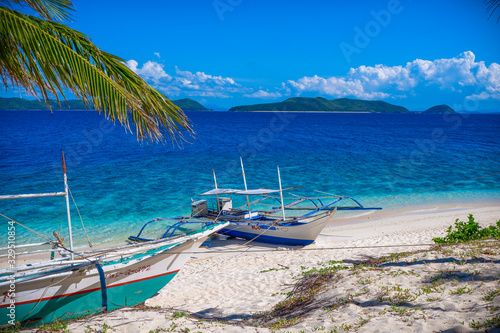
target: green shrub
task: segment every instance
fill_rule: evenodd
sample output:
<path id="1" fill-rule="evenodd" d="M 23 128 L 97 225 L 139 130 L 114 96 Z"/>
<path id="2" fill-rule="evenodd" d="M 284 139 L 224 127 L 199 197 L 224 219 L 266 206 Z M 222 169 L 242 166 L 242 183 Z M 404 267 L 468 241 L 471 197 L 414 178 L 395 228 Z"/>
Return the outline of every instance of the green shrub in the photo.
<path id="1" fill-rule="evenodd" d="M 443 238 L 433 238 L 433 241 L 438 244 L 443 243 L 456 243 L 465 242 L 473 240 L 486 239 L 491 238 L 500 239 L 500 220 L 495 224 L 498 226 L 490 226 L 486 228 L 482 228 L 478 223 L 474 221 L 474 218 L 472 214 L 469 214 L 468 218 L 468 222 L 459 221 L 459 219 L 456 219 L 454 227 L 456 228 L 453 231 L 451 225 L 447 230 L 447 235 Z"/>

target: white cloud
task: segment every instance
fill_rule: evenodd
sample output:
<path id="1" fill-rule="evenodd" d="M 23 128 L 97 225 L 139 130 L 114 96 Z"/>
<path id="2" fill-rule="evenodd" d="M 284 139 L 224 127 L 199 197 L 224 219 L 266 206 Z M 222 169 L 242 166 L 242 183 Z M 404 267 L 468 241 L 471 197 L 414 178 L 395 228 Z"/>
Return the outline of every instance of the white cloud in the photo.
<path id="1" fill-rule="evenodd" d="M 387 98 L 389 95 L 385 93 L 376 91 L 366 91 L 363 81 L 359 79 L 350 79 L 333 77 L 325 79 L 316 75 L 312 77 L 304 77 L 296 81 L 288 81 L 289 85 L 300 93 L 308 91 L 315 91 L 325 95 L 339 97 L 352 96 L 364 99 Z"/>
<path id="2" fill-rule="evenodd" d="M 161 58 L 160 55 L 160 53 L 156 52 L 153 53 L 159 58 Z"/>
<path id="3" fill-rule="evenodd" d="M 142 68 L 139 68 L 136 60 L 128 60 L 127 66 L 142 77 L 148 82 L 153 83 L 154 87 L 169 96 L 176 96 L 180 95 L 208 97 L 229 98 L 234 93 L 245 93 L 252 90 L 241 86 L 229 77 L 216 76 L 200 72 L 196 72 L 184 71 L 175 66 L 175 75 L 170 75 L 165 72 L 163 65 L 153 61 L 149 61 L 143 64 Z"/>
<path id="4" fill-rule="evenodd" d="M 362 66 L 350 69 L 346 76 L 325 78 L 317 76 L 301 78 L 295 81 L 289 80 L 285 86 L 289 88 L 298 95 L 304 92 L 314 92 L 335 97 L 351 96 L 366 99 L 375 99 L 406 96 L 405 92 L 413 95 L 413 89 L 419 86 L 437 86 L 441 89 L 460 92 L 465 87 L 477 87 L 480 91 L 467 97 L 471 99 L 500 99 L 500 65 L 493 63 L 487 68 L 483 61 L 475 62 L 475 56 L 470 50 L 455 57 L 448 59 L 425 60 L 419 59 L 409 62 L 404 66 L 387 66 L 383 65 L 367 66 Z"/>
<path id="5" fill-rule="evenodd" d="M 129 60 L 126 64 L 130 69 L 142 77 L 147 80 L 151 80 L 153 83 L 158 84 L 162 81 L 169 81 L 173 78 L 165 72 L 163 65 L 155 62 L 149 61 L 143 64 L 142 68 L 138 68 L 138 63 L 134 60 Z"/>
<path id="6" fill-rule="evenodd" d="M 258 91 L 251 94 L 247 94 L 243 95 L 246 97 L 255 98 L 276 98 L 283 97 L 281 96 L 283 95 L 278 92 L 271 93 L 263 90 L 258 90 Z"/>
<path id="7" fill-rule="evenodd" d="M 462 98 L 473 100 L 500 99 L 500 65 L 494 62 L 487 67 L 483 61 L 477 61 L 473 52 L 467 51 L 455 57 L 431 60 L 416 59 L 403 65 L 388 66 L 381 64 L 373 66 L 360 66 L 349 70 L 345 76 L 334 77 L 306 76 L 298 79 L 284 82 L 281 86 L 274 89 L 269 89 L 245 87 L 238 83 L 233 78 L 208 74 L 204 72 L 193 72 L 186 70 L 182 70 L 175 66 L 170 74 L 165 71 L 164 65 L 154 61 L 149 61 L 140 66 L 136 60 L 128 60 L 127 66 L 169 97 L 182 96 L 225 98 L 236 96 L 251 98 L 271 99 L 294 95 L 298 96 L 309 93 L 337 98 L 342 97 L 352 97 L 371 100 L 392 98 L 396 99 L 405 98 L 409 96 L 421 96 L 422 91 L 431 89 L 464 94 Z"/>

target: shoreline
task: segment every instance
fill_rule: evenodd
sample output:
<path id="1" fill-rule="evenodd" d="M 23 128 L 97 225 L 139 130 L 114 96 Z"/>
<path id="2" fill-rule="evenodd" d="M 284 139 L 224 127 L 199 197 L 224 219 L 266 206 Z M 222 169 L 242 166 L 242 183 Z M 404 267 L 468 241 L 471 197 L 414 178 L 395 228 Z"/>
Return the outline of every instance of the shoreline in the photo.
<path id="1" fill-rule="evenodd" d="M 383 210 L 363 211 L 340 211 L 336 213 L 333 221 L 326 225 L 318 238 L 320 240 L 327 230 L 336 230 L 336 228 L 343 228 L 347 230 L 354 230 L 361 226 L 365 225 L 372 228 L 373 233 L 382 225 L 377 222 L 401 218 L 406 219 L 417 216 L 424 216 L 430 214 L 436 215 L 453 214 L 463 216 L 461 220 L 466 219 L 467 211 L 473 209 L 493 207 L 500 207 L 500 202 L 493 200 L 477 200 L 479 201 L 465 203 L 461 201 L 447 202 L 438 202 L 432 205 L 426 204 L 422 204 L 400 207 L 396 206 L 384 208 Z M 41 254 L 28 257 L 24 255 L 17 256 L 18 264 L 28 264 L 40 261 L 48 260 L 48 254 Z M 122 240 L 114 240 L 94 244 L 92 249 L 95 250 L 124 245 L 126 238 Z M 76 245 L 74 250 L 79 251 L 89 250 L 89 247 L 85 245 Z M 129 235 L 136 234 L 136 229 L 132 232 L 128 232 Z M 255 242 L 257 247 L 264 243 Z M 318 243 L 318 241 L 309 246 L 314 246 Z M 270 246 L 268 243 L 263 246 Z M 4 265 L 0 264 L 1 269 Z M 456 220 L 454 219 L 450 223 L 450 224 Z M 218 246 L 224 246 L 222 243 Z"/>
<path id="2" fill-rule="evenodd" d="M 83 333 L 88 326 L 98 328 L 106 324 L 122 332 L 147 332 L 161 328 L 168 329 L 173 324 L 188 328 L 192 331 L 211 332 L 311 332 L 320 327 L 331 330 L 341 324 L 340 318 L 350 325 L 371 314 L 370 309 L 352 305 L 340 306 L 337 317 L 330 317 L 322 306 L 310 314 L 299 324 L 279 330 L 261 327 L 245 326 L 242 321 L 260 313 L 271 310 L 277 303 L 286 299 L 305 269 L 320 267 L 332 260 L 353 263 L 407 251 L 429 251 L 433 237 L 443 237 L 446 233 L 446 228 L 454 223 L 456 218 L 467 222 L 467 215 L 471 213 L 482 227 L 495 224 L 500 218 L 500 205 L 476 205 L 464 206 L 448 205 L 439 207 L 425 206 L 347 219 L 341 219 L 326 226 L 314 244 L 302 248 L 271 246 L 255 242 L 244 246 L 245 241 L 220 237 L 210 240 L 210 248 L 200 248 L 172 281 L 155 296 L 147 300 L 145 309 L 123 309 L 70 323 L 68 327 L 71 332 Z M 417 327 L 424 331 L 434 327 L 438 330 L 451 329 L 462 322 L 471 323 L 470 318 L 485 318 L 489 316 L 488 307 L 480 306 L 473 312 L 467 310 L 469 306 L 480 302 L 485 293 L 498 284 L 498 280 L 478 282 L 465 281 L 467 287 L 477 292 L 463 294 L 464 306 L 453 293 L 457 288 L 451 279 L 448 291 L 440 293 L 437 305 L 417 311 L 422 316 L 413 318 L 414 326 L 402 330 L 410 333 Z M 423 255 L 422 259 L 415 254 L 416 264 L 388 266 L 382 269 L 387 273 L 380 276 L 380 269 L 364 271 L 359 276 L 346 272 L 332 290 L 331 300 L 348 296 L 363 278 L 373 284 L 397 286 L 403 283 L 406 288 L 417 291 L 426 286 L 426 282 L 419 277 L 443 270 L 453 272 L 455 264 Z M 399 317 L 387 312 L 387 303 L 374 302 L 377 311 L 386 309 L 380 320 L 374 318 L 366 327 L 366 332 L 383 331 L 388 327 L 406 327 Z M 474 265 L 466 270 L 484 270 L 485 274 L 500 271 L 500 252 L 489 259 L 484 265 Z M 399 274 L 402 270 L 418 275 L 407 277 Z M 376 297 L 378 290 L 374 285 L 369 291 Z M 474 331 L 463 325 L 463 331 Z M 458 258 L 463 255 L 451 255 Z"/>

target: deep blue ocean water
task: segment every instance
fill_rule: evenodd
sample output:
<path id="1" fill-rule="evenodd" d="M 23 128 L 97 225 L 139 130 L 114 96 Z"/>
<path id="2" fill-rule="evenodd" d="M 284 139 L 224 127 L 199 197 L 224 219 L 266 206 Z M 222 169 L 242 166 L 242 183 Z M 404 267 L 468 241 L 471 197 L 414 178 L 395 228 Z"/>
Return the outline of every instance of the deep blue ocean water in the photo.
<path id="1" fill-rule="evenodd" d="M 76 112 L 0 111 L 0 195 L 63 191 L 61 151 L 65 152 L 70 187 L 93 242 L 118 241 L 136 232 L 142 223 L 154 217 L 189 214 L 191 199 L 197 199 L 196 195 L 213 188 L 212 168 L 216 171 L 219 187 L 243 188 L 239 158 L 243 158 L 249 188 L 265 187 L 278 188 L 276 166 L 280 165 L 283 187 L 302 186 L 293 193 L 315 195 L 315 190 L 355 197 L 367 204 L 395 196 L 409 194 L 396 199 L 373 203 L 388 209 L 396 207 L 459 201 L 500 201 L 500 174 L 483 177 L 500 171 L 500 114 L 474 115 L 278 113 L 188 112 L 197 136 L 180 147 L 170 144 L 138 143 L 134 135 L 126 132 L 123 127 L 113 125 L 95 112 Z M 0 212 L 44 234 L 51 235 L 53 230 L 66 229 L 61 197 L 0 201 Z M 77 246 L 86 243 L 77 212 L 73 207 L 72 214 Z M 34 241 L 41 240 L 17 227 L 17 238 L 20 243 L 28 239 Z M 425 192 L 417 192 L 478 177 L 482 178 Z M 5 246 L 6 238 L 0 241 L 0 246 Z M 1 224 L 8 228 L 4 218 Z"/>

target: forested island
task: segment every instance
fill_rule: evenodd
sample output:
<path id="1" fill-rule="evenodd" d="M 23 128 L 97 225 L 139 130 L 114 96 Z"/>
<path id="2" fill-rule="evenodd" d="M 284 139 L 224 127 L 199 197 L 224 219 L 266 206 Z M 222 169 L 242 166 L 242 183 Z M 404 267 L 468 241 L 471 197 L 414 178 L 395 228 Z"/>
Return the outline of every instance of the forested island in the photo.
<path id="1" fill-rule="evenodd" d="M 392 104 L 382 101 L 372 101 L 344 98 L 329 100 L 322 97 L 309 98 L 307 97 L 293 97 L 280 102 L 237 106 L 230 108 L 229 111 L 241 112 L 248 111 L 276 111 L 299 112 L 340 112 L 365 113 L 456 113 L 452 108 L 447 105 L 440 105 L 434 106 L 424 111 L 410 111 L 405 107 Z M 0 98 L 0 110 L 46 110 L 48 109 L 42 101 L 17 98 Z M 70 100 L 66 101 L 62 100 L 60 106 L 55 100 L 51 100 L 51 105 L 53 110 L 94 110 L 90 107 L 86 107 L 80 100 Z M 198 102 L 188 98 L 173 100 L 171 101 L 184 111 L 212 111 L 207 108 Z"/>
<path id="2" fill-rule="evenodd" d="M 317 112 L 358 112 L 381 113 L 408 113 L 413 112 L 404 107 L 381 101 L 372 101 L 344 98 L 329 100 L 322 97 L 311 98 L 303 97 L 294 97 L 281 102 L 249 105 L 232 107 L 229 111 L 281 111 L 296 112 L 300 111 Z M 423 113 L 455 113 L 455 111 L 446 105 L 439 105 L 422 112 Z"/>
<path id="3" fill-rule="evenodd" d="M 0 110 L 49 110 L 43 101 L 35 100 L 31 100 L 20 98 L 4 98 L 0 97 Z M 67 101 L 61 100 L 61 105 L 58 104 L 56 100 L 51 100 L 50 104 L 53 110 L 93 110 L 93 107 L 86 107 L 82 101 L 78 100 L 69 100 Z M 184 111 L 210 111 L 199 103 L 189 98 L 184 98 L 186 99 L 172 100 L 172 102 Z"/>

